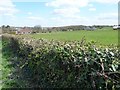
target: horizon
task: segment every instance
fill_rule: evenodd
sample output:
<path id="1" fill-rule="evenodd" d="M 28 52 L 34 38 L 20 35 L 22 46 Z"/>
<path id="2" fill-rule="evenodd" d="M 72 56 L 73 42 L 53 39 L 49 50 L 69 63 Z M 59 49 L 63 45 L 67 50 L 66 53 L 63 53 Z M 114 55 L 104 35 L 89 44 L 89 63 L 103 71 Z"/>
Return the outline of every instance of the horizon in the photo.
<path id="1" fill-rule="evenodd" d="M 51 27 L 49 28 L 54 27 L 63 27 L 76 26 L 110 26 L 108 27 L 114 26 L 118 26 L 116 25 L 70 25 L 58 26 L 43 26 L 39 25 L 29 26 L 14 26 L 8 25 L 8 26 L 13 27 L 17 27 L 15 28 L 20 27 L 24 27 L 22 28 L 26 27 L 30 27 L 31 28 L 35 26 L 41 26 L 43 28 L 48 28 Z M 0 28 L 3 26 L 7 26 L 7 25 L 4 25 L 0 26 Z"/>
<path id="2" fill-rule="evenodd" d="M 120 0 L 108 0 L 104 1 L 98 0 L 63 0 L 41 0 L 43 1 L 35 0 L 2 0 L 0 4 L 0 20 L 1 18 L 0 26 L 5 25 L 7 25 L 19 27 L 30 26 L 32 27 L 36 25 L 40 25 L 43 27 L 58 27 L 62 26 L 79 25 L 84 25 L 88 26 L 97 25 L 117 25 L 118 23 L 118 1 Z"/>

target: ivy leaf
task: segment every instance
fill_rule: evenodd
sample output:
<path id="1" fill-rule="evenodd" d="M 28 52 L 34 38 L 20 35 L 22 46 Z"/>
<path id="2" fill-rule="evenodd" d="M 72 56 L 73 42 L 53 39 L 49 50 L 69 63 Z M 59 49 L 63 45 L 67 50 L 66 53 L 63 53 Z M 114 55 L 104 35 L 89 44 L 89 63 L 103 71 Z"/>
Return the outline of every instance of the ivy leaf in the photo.
<path id="1" fill-rule="evenodd" d="M 113 71 L 116 71 L 115 65 L 112 64 L 112 67 Z"/>

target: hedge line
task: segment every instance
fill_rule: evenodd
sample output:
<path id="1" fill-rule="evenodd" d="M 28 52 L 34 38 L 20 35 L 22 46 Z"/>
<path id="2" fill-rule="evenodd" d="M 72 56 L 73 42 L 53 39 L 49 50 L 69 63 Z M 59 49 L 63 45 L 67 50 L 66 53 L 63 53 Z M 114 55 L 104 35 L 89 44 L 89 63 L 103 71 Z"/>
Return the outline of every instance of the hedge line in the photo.
<path id="1" fill-rule="evenodd" d="M 79 88 L 87 90 L 116 90 L 120 89 L 120 62 L 118 58 L 120 54 L 117 47 L 113 46 L 114 47 L 111 46 L 107 48 L 98 47 L 98 48 L 93 44 L 95 43 L 85 43 L 84 40 L 80 41 L 69 42 L 65 42 L 53 41 L 54 40 L 49 41 L 42 39 L 37 40 L 26 38 L 20 38 L 8 36 L 3 36 L 3 54 L 6 50 L 10 49 L 8 50 L 13 53 L 13 56 L 17 58 L 14 62 L 17 66 L 18 67 L 20 72 L 22 73 L 23 81 L 25 80 L 28 82 L 23 84 L 27 85 L 24 87 L 29 87 L 50 88 Z M 20 84 L 19 87 L 21 87 Z"/>

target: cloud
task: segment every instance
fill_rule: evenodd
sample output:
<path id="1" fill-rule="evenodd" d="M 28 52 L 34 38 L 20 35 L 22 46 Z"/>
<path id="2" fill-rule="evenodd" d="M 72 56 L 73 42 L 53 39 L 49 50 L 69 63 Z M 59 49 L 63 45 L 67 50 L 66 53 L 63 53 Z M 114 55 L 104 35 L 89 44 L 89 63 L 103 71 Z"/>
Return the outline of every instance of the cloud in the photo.
<path id="1" fill-rule="evenodd" d="M 93 8 L 89 8 L 89 11 L 96 11 L 96 8 L 92 7 Z"/>
<path id="2" fill-rule="evenodd" d="M 71 7 L 69 6 L 74 7 L 82 7 L 87 6 L 87 5 L 89 1 L 90 0 L 54 0 L 54 1 L 46 3 L 46 6 L 59 7 L 69 7 L 67 6 Z"/>
<path id="3" fill-rule="evenodd" d="M 94 18 L 94 22 L 92 23 L 103 25 L 113 25 L 118 23 L 118 13 L 114 12 L 110 13 L 112 12 L 108 12 L 99 14 L 95 17 Z"/>
<path id="4" fill-rule="evenodd" d="M 15 8 L 15 6 L 12 2 L 11 0 L 3 0 L 1 1 L 0 2 L 0 15 L 6 15 L 4 16 L 8 15 L 6 16 L 12 16 L 19 11 Z"/>
<path id="5" fill-rule="evenodd" d="M 11 0 L 1 0 L 0 2 L 0 6 L 13 7 L 14 6 Z"/>
<path id="6" fill-rule="evenodd" d="M 109 13 L 103 13 L 98 15 L 97 18 L 100 20 L 110 20 L 113 19 L 111 20 L 115 19 L 114 20 L 118 19 L 118 13 L 114 12 L 110 13 L 112 12 L 107 12 Z"/>
<path id="7" fill-rule="evenodd" d="M 53 26 L 58 26 L 64 24 L 65 24 L 65 22 L 66 20 L 60 17 L 53 17 L 49 19 L 49 24 L 53 24 Z"/>
<path id="8" fill-rule="evenodd" d="M 118 16 L 116 12 L 110 13 L 112 12 L 105 12 L 107 13 L 102 13 L 98 14 L 95 16 L 85 17 L 79 16 L 75 16 L 72 18 L 61 17 L 57 16 L 59 17 L 54 17 L 49 20 L 50 21 L 49 24 L 50 22 L 52 26 L 57 26 L 72 25 L 114 25 L 118 23 L 117 19 L 118 21 L 117 17 L 118 19 Z"/>
<path id="9" fill-rule="evenodd" d="M 53 0 L 11 0 L 14 2 L 46 2 L 51 1 Z"/>
<path id="10" fill-rule="evenodd" d="M 50 1 L 46 3 L 46 6 L 54 7 L 53 14 L 62 15 L 60 16 L 69 17 L 74 17 L 78 15 L 76 14 L 80 14 L 80 12 L 81 8 L 89 6 L 88 7 L 90 8 L 87 10 L 92 11 L 96 11 L 96 7 L 94 7 L 92 3 L 95 2 L 99 3 L 103 3 L 108 4 L 106 3 L 110 4 L 108 3 L 114 4 L 118 2 L 120 0 L 52 0 L 54 1 Z"/>
<path id="11" fill-rule="evenodd" d="M 54 14 L 58 16 L 58 17 L 63 16 L 60 18 L 55 20 L 59 21 L 58 20 L 63 23 L 63 20 L 67 20 L 64 22 L 69 24 L 70 23 L 86 24 L 90 25 L 91 24 L 109 24 L 116 23 L 117 19 L 117 15 L 113 13 L 106 13 L 98 14 L 97 16 L 83 17 L 81 16 L 81 12 L 80 12 L 82 8 L 86 7 L 90 8 L 87 10 L 92 11 L 96 11 L 97 7 L 94 7 L 93 3 L 108 4 L 117 4 L 119 0 L 52 0 L 54 1 L 50 1 L 46 3 L 46 6 L 52 7 L 54 8 L 53 13 Z M 94 20 L 91 20 L 91 18 L 94 18 Z"/>
<path id="12" fill-rule="evenodd" d="M 25 21 L 27 24 L 25 25 L 29 24 L 31 26 L 37 25 L 41 25 L 43 27 L 44 26 L 48 26 L 50 22 L 51 24 L 52 22 L 47 18 L 46 18 L 39 16 L 30 16 L 26 17 Z"/>
<path id="13" fill-rule="evenodd" d="M 87 10 L 92 11 L 96 11 L 96 9 L 93 4 L 88 4 L 89 9 Z"/>
<path id="14" fill-rule="evenodd" d="M 118 0 L 90 0 L 91 2 L 95 2 L 109 4 L 107 3 L 116 4 L 120 1 Z"/>
<path id="15" fill-rule="evenodd" d="M 64 8 L 54 9 L 53 14 L 55 14 L 60 15 L 64 17 L 72 17 L 76 16 L 76 14 L 80 12 L 79 8 L 71 7 L 67 7 L 69 8 Z"/>
<path id="16" fill-rule="evenodd" d="M 76 16 L 78 16 L 76 15 L 80 13 L 80 8 L 83 7 L 87 6 L 88 4 L 88 0 L 56 0 L 46 3 L 46 6 L 49 6 L 54 7 L 53 14 L 62 15 L 60 16 L 72 18 Z"/>
<path id="17" fill-rule="evenodd" d="M 46 6 L 58 7 L 56 8 L 61 7 L 69 7 L 67 6 L 76 7 L 84 7 L 88 5 L 89 3 L 94 2 L 101 3 L 105 3 L 106 4 L 107 3 L 116 4 L 120 1 L 118 0 L 53 0 L 55 1 L 50 1 L 46 3 Z"/>
<path id="18" fill-rule="evenodd" d="M 88 21 L 89 20 L 85 17 L 80 17 L 82 16 L 77 17 L 79 16 L 71 18 L 61 17 L 57 16 L 59 17 L 53 17 L 49 19 L 49 22 L 51 26 L 59 26 L 72 25 L 84 24 L 85 25 Z"/>
<path id="19" fill-rule="evenodd" d="M 17 24 L 21 24 L 25 25 L 25 22 L 27 26 L 27 24 L 34 25 L 39 24 L 43 26 L 50 26 L 48 25 L 54 26 L 65 25 L 82 24 L 86 25 L 97 24 L 116 24 L 118 19 L 117 18 L 117 13 L 102 13 L 100 14 L 96 12 L 95 16 L 90 16 L 85 14 L 83 13 L 85 12 L 86 14 L 86 11 L 85 11 L 80 10 L 85 7 L 87 7 L 90 11 L 94 11 L 98 8 L 93 6 L 94 2 L 96 3 L 107 4 L 115 4 L 120 0 L 48 0 L 46 4 L 46 6 L 51 7 L 53 7 L 52 15 L 49 15 L 49 18 L 45 18 L 38 16 L 32 16 L 32 12 L 26 12 L 27 16 L 28 15 L 27 19 L 25 18 L 20 20 L 18 16 L 18 20 L 15 20 L 17 21 L 12 23 Z M 0 15 L 9 16 L 11 16 L 15 15 L 18 11 L 16 8 L 16 7 L 12 2 L 11 0 L 1 0 L 0 3 Z M 12 21 L 8 18 L 5 20 L 8 21 L 9 19 L 10 23 Z M 22 0 L 23 2 L 27 0 Z M 40 3 L 42 1 L 40 0 L 39 0 Z M 14 0 L 15 2 L 18 0 Z M 18 1 L 21 2 L 21 0 Z M 84 15 L 84 18 L 82 15 Z M 35 2 L 37 1 L 32 1 Z M 45 0 L 42 0 L 43 1 Z M 86 17 L 87 16 L 89 17 Z M 53 18 L 50 18 L 51 17 Z M 21 23 L 22 22 L 24 23 Z"/>

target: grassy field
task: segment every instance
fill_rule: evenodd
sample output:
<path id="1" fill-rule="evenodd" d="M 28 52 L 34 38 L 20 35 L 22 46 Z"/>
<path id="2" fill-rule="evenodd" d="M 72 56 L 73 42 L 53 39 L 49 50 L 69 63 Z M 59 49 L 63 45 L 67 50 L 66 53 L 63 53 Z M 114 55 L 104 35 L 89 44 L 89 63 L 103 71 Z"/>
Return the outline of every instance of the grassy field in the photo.
<path id="1" fill-rule="evenodd" d="M 118 31 L 116 30 L 112 30 L 112 28 L 104 28 L 104 29 L 93 31 L 85 31 L 83 30 L 79 31 L 75 31 L 59 32 L 45 33 L 35 34 L 31 34 L 21 35 L 20 36 L 25 37 L 31 37 L 36 39 L 43 38 L 51 40 L 51 39 L 63 41 L 72 41 L 76 40 L 80 41 L 83 37 L 85 37 L 87 41 L 92 41 L 90 40 L 97 41 L 98 45 L 101 44 L 103 45 L 116 44 L 118 43 Z M 3 50 L 4 52 L 3 54 L 3 58 L 0 57 L 1 61 L 0 59 L 0 72 L 2 68 L 3 73 L 2 71 L 2 73 L 3 77 L 0 76 L 0 90 L 3 86 L 5 88 L 17 86 L 23 87 L 28 85 L 26 80 L 25 82 L 23 77 L 21 80 L 21 76 L 22 76 L 20 72 L 20 69 L 16 69 L 20 67 L 19 66 L 16 62 L 16 60 L 18 64 L 18 60 L 15 58 L 13 57 L 17 57 L 11 53 L 13 52 L 10 52 L 9 48 L 7 49 L 4 48 Z M 0 43 L 0 49 L 2 48 L 1 41 Z M 16 63 L 13 65 L 14 64 L 10 63 L 14 61 Z M 2 83 L 1 85 L 1 81 L 4 81 L 3 85 Z M 0 56 L 2 56 L 2 54 L 0 51 Z M 6 43 L 3 43 L 3 47 L 4 45 Z M 18 36 L 20 35 L 15 35 Z"/>
<path id="2" fill-rule="evenodd" d="M 9 64 L 9 63 L 5 57 L 3 57 L 2 50 L 2 42 L 0 38 L 0 90 L 2 89 L 5 83 L 6 82 L 9 80 L 7 79 L 9 72 L 10 74 L 11 68 L 7 67 Z M 2 83 L 3 81 L 4 83 Z"/>
<path id="3" fill-rule="evenodd" d="M 118 44 L 118 31 L 116 30 L 111 29 L 113 28 L 102 28 L 104 29 L 100 29 L 93 31 L 87 31 L 83 30 L 79 31 L 74 31 L 60 32 L 45 33 L 36 34 L 26 35 L 24 36 L 30 36 L 30 37 L 38 39 L 39 38 L 49 39 L 52 40 L 50 39 L 65 41 L 71 41 L 78 40 L 78 41 L 82 39 L 84 36 L 87 42 L 88 41 L 92 41 L 92 40 L 98 43 L 99 44 L 105 45 L 114 44 Z"/>

